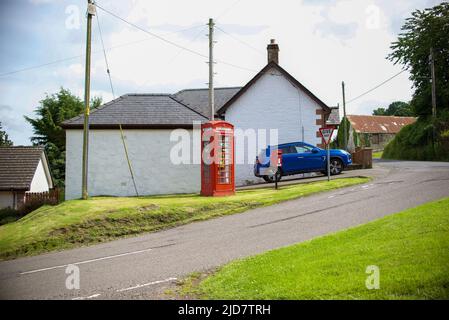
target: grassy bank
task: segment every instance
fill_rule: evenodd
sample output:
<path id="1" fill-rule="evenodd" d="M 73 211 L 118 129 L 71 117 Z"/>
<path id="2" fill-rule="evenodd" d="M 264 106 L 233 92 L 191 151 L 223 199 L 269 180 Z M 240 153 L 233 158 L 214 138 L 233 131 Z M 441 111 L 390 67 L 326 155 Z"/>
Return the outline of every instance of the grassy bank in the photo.
<path id="1" fill-rule="evenodd" d="M 153 231 L 195 221 L 241 212 L 253 208 L 270 205 L 283 201 L 293 199 L 314 193 L 366 182 L 370 179 L 356 177 L 314 182 L 283 187 L 276 191 L 272 188 L 239 191 L 235 196 L 216 198 L 194 195 L 179 195 L 118 198 L 112 197 L 97 197 L 86 200 L 71 200 L 56 206 L 44 206 L 15 222 L 0 226 L 0 259 L 7 259 L 25 255 L 35 254 L 53 250 L 57 250 L 106 241 L 120 237 Z"/>
<path id="2" fill-rule="evenodd" d="M 407 160 L 430 161 L 449 161 L 449 130 L 447 128 L 449 121 L 449 114 L 444 118 L 434 121 L 429 118 L 420 118 L 414 123 L 403 127 L 387 145 L 384 150 L 382 158 L 386 159 Z M 432 143 L 434 133 L 436 142 Z"/>
<path id="3" fill-rule="evenodd" d="M 364 225 L 295 245 L 268 252 L 264 254 L 230 263 L 216 273 L 195 285 L 194 279 L 187 280 L 182 293 L 203 298 L 220 299 L 449 299 L 449 197 L 395 214 Z M 378 266 L 380 271 L 380 289 L 368 290 L 364 284 L 367 278 L 366 267 L 372 265 Z"/>

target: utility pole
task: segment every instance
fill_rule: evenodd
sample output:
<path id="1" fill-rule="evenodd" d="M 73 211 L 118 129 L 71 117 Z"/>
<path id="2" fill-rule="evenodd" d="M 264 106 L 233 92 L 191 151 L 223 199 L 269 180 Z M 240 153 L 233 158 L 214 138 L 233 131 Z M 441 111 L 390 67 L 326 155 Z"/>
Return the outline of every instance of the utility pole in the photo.
<path id="1" fill-rule="evenodd" d="M 346 120 L 347 122 L 346 114 L 346 110 L 345 91 L 345 84 L 343 80 L 342 83 L 342 88 L 343 106 L 343 115 L 344 119 L 343 124 L 344 124 L 343 129 L 344 146 L 344 150 L 347 150 L 347 135 Z"/>
<path id="2" fill-rule="evenodd" d="M 432 129 L 433 127 L 432 136 L 432 141 L 434 155 L 435 153 L 436 129 L 435 127 L 436 121 L 435 123 L 436 117 L 436 89 L 435 76 L 434 59 L 434 55 L 433 48 L 430 48 L 429 63 L 430 63 L 431 73 L 431 81 L 432 89 L 431 87 L 432 101 L 432 116 L 433 122 Z"/>
<path id="3" fill-rule="evenodd" d="M 213 48 L 214 42 L 213 40 L 214 22 L 212 18 L 210 18 L 208 23 L 209 27 L 209 106 L 211 113 L 210 120 L 214 122 L 214 87 L 213 80 L 214 74 L 213 67 L 214 63 L 213 58 Z"/>
<path id="4" fill-rule="evenodd" d="M 85 201 L 88 197 L 88 190 L 87 186 L 88 180 L 88 155 L 89 133 L 90 96 L 90 79 L 91 57 L 91 38 L 92 20 L 92 16 L 95 15 L 95 5 L 93 4 L 93 0 L 88 0 L 87 13 L 87 25 L 86 48 L 85 77 L 85 92 L 84 101 L 85 105 L 84 120 L 83 145 L 82 170 L 82 197 Z"/>
<path id="5" fill-rule="evenodd" d="M 436 116 L 436 90 L 435 75 L 434 56 L 433 48 L 430 49 L 429 61 L 431 69 L 431 74 L 432 94 L 432 115 L 435 120 Z"/>

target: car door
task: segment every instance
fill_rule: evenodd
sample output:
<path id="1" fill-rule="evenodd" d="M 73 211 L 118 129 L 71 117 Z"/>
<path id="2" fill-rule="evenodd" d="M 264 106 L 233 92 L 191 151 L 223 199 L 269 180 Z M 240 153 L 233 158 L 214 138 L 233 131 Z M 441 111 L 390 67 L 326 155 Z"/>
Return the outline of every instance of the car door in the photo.
<path id="1" fill-rule="evenodd" d="M 297 165 L 298 167 L 296 149 L 293 145 L 289 145 L 287 146 L 280 146 L 279 148 L 282 152 L 282 171 L 287 174 L 290 174 L 297 171 Z"/>
<path id="2" fill-rule="evenodd" d="M 321 170 L 324 168 L 325 158 L 324 154 L 321 151 L 317 153 L 311 152 L 314 148 L 307 145 L 302 145 L 300 144 L 295 146 L 297 153 L 298 165 L 301 171 L 310 171 Z"/>

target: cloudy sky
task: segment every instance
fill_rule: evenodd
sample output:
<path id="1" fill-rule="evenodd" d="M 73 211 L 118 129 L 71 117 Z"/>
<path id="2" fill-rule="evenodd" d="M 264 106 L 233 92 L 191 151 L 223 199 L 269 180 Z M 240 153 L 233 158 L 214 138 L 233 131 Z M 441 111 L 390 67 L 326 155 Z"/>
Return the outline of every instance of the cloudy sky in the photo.
<path id="1" fill-rule="evenodd" d="M 167 0 L 161 1 L 139 0 L 98 0 L 98 5 L 121 17 L 172 42 L 206 56 L 208 52 L 207 29 L 206 23 L 211 16 L 217 22 L 215 56 L 217 60 L 215 81 L 217 86 L 242 86 L 266 64 L 266 44 L 274 37 L 280 46 L 280 64 L 328 105 L 341 104 L 341 81 L 345 80 L 347 100 L 356 97 L 402 70 L 384 58 L 390 53 L 389 44 L 395 40 L 404 20 L 412 11 L 432 6 L 442 1 L 424 0 L 281 0 Z M 23 115 L 33 116 L 33 111 L 45 95 L 57 92 L 61 86 L 82 97 L 83 93 L 86 10 L 86 0 L 1 0 L 0 5 L 0 121 L 16 145 L 27 145 L 32 132 L 30 125 L 25 122 Z M 132 27 L 98 8 L 98 16 L 105 44 L 116 95 L 133 92 L 172 93 L 184 88 L 200 88 L 206 86 L 208 75 L 206 58 L 179 48 Z M 396 100 L 409 100 L 412 93 L 408 72 L 404 72 L 380 88 L 347 105 L 347 112 L 353 114 L 370 114 L 373 109 Z M 93 20 L 92 93 L 107 101 L 112 99 L 102 51 L 97 21 Z"/>

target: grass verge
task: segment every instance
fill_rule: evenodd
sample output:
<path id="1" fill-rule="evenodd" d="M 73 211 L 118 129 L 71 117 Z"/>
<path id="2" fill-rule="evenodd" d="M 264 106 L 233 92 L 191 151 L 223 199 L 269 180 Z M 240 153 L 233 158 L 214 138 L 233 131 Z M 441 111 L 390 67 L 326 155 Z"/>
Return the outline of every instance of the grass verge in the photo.
<path id="1" fill-rule="evenodd" d="M 381 159 L 383 154 L 383 151 L 377 151 L 379 152 L 374 152 L 372 155 L 373 159 Z"/>
<path id="2" fill-rule="evenodd" d="M 213 299 L 449 299 L 449 197 L 438 201 L 429 203 L 350 229 L 299 244 L 275 250 L 226 265 L 210 276 L 202 277 L 196 274 L 186 279 L 180 289 L 180 296 Z M 379 283 L 381 288 L 368 290 L 365 283 L 370 274 L 366 273 L 367 267 L 373 265 L 379 267 L 380 272 Z"/>
<path id="3" fill-rule="evenodd" d="M 235 196 L 225 197 L 202 197 L 198 195 L 179 195 L 136 197 L 96 197 L 86 200 L 71 200 L 56 206 L 44 206 L 15 222 L 0 226 L 0 259 L 10 259 L 20 256 L 36 254 L 53 250 L 58 250 L 107 241 L 120 237 L 158 230 L 209 218 L 237 213 L 253 208 L 269 205 L 319 192 L 367 182 L 369 178 L 361 177 L 336 179 L 329 181 L 320 181 L 281 187 L 278 191 L 271 188 L 238 191 Z"/>

